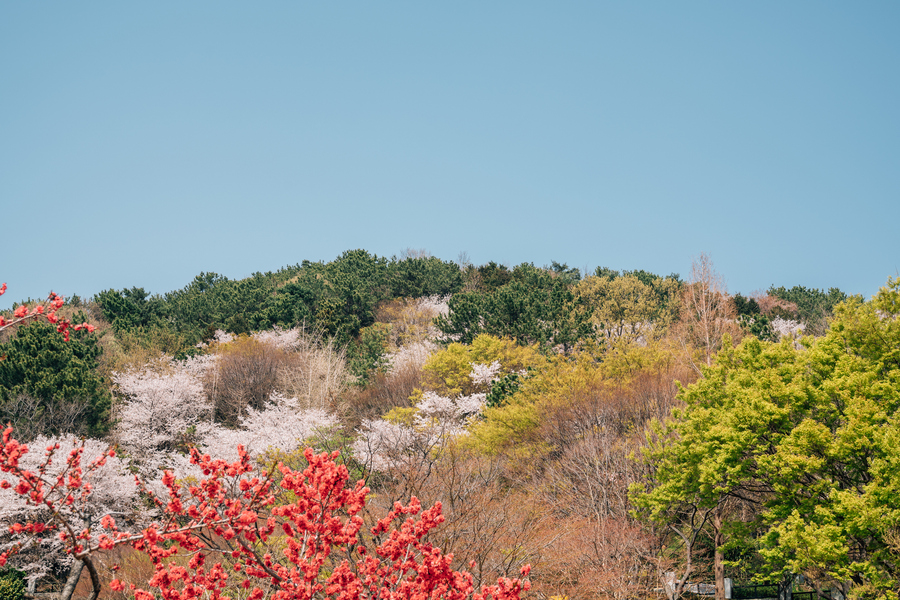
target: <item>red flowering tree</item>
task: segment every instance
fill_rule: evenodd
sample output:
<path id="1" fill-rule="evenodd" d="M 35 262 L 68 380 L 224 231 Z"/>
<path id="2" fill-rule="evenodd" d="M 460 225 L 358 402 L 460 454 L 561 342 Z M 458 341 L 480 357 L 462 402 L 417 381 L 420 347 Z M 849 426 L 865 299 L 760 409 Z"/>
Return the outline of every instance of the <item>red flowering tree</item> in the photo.
<path id="1" fill-rule="evenodd" d="M 46 520 L 13 525 L 18 534 L 44 535 L 53 531 L 66 545 L 68 551 L 86 566 L 91 576 L 94 600 L 101 586 L 93 558 L 96 552 L 126 544 L 150 557 L 155 573 L 145 586 L 129 585 L 138 600 L 188 600 L 202 597 L 227 598 L 243 589 L 254 600 L 270 597 L 276 600 L 324 598 L 339 600 L 380 599 L 517 600 L 529 582 L 505 578 L 476 592 L 470 573 L 451 569 L 452 558 L 427 542 L 428 533 L 443 521 L 440 503 L 424 511 L 415 497 L 405 507 L 397 503 L 392 511 L 364 534 L 362 514 L 368 489 L 360 482 L 350 486 L 348 468 L 335 462 L 338 453 L 317 455 L 306 449 L 307 468 L 299 472 L 280 464 L 274 472 L 257 472 L 241 446 L 238 461 L 229 463 L 192 451 L 191 461 L 205 473 L 203 479 L 184 486 L 168 470 L 161 479 L 165 492 L 158 496 L 144 489 L 157 507 L 150 524 L 137 531 L 120 528 L 110 514 L 87 526 L 68 517 L 71 511 L 62 509 L 86 502 L 91 492 L 90 473 L 102 466 L 111 452 L 82 467 L 83 447 L 71 450 L 64 469 L 55 476 L 47 476 L 54 449 L 49 447 L 44 466 L 29 472 L 18 465 L 29 449 L 12 438 L 12 427 L 5 429 L 0 447 L 0 470 L 16 477 L 15 483 L 0 482 L 33 504 L 46 506 Z M 122 591 L 126 585 L 114 579 L 110 587 Z M 75 585 L 65 590 L 62 598 L 70 598 Z M 0 555 L 0 564 L 4 564 L 9 552 Z"/>
<path id="2" fill-rule="evenodd" d="M 125 544 L 149 556 L 155 573 L 145 586 L 128 586 L 137 600 L 189 600 L 202 597 L 219 599 L 246 589 L 250 600 L 332 598 L 336 600 L 467 600 L 517 600 L 530 583 L 507 577 L 475 591 L 471 573 L 451 569 L 452 555 L 445 555 L 427 541 L 428 533 L 443 521 L 440 503 L 424 511 L 414 496 L 406 506 L 399 504 L 365 533 L 362 514 L 369 489 L 360 482 L 350 486 L 348 468 L 335 462 L 338 454 L 318 454 L 305 450 L 306 468 L 298 472 L 279 463 L 274 470 L 257 472 L 243 447 L 238 446 L 239 461 L 230 463 L 191 451 L 191 461 L 204 475 L 189 484 L 178 482 L 171 471 L 165 471 L 157 494 L 136 478 L 136 484 L 150 501 L 151 511 L 136 509 L 118 524 L 111 513 L 85 520 L 96 478 L 115 454 L 112 448 L 84 465 L 84 442 L 70 450 L 62 465 L 58 459 L 59 444 L 49 446 L 38 468 L 27 469 L 23 460 L 29 449 L 12 438 L 13 427 L 7 426 L 0 443 L 0 487 L 36 509 L 28 521 L 11 525 L 10 532 L 21 537 L 55 535 L 80 565 L 88 569 L 92 584 L 91 600 L 98 598 L 101 584 L 94 559 L 97 552 Z M 56 316 L 64 300 L 52 293 L 44 304 L 17 307 L 11 321 L 0 317 L 0 330 L 30 320 L 45 318 L 68 338 L 69 321 Z M 69 578 L 61 600 L 70 600 L 78 577 Z M 0 567 L 17 551 L 15 547 L 0 553 Z M 125 585 L 116 578 L 109 586 L 123 592 Z M 88 323 L 71 328 L 93 330 Z M 531 567 L 521 569 L 524 578 Z"/>

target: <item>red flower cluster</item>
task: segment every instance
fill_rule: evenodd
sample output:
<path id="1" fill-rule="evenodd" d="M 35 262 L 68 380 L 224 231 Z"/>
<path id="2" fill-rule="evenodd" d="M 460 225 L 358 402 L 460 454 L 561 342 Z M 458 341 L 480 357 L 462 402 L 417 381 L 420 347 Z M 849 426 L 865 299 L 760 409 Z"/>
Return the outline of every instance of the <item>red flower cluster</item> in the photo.
<path id="1" fill-rule="evenodd" d="M 65 341 L 69 340 L 70 328 L 76 331 L 84 329 L 92 333 L 96 327 L 87 323 L 80 324 L 72 326 L 69 320 L 59 318 L 56 313 L 64 304 L 64 297 L 51 292 L 45 302 L 36 305 L 30 309 L 25 305 L 18 306 L 13 313 L 13 319 L 9 321 L 0 315 L 0 330 L 30 319 L 46 318 L 48 322 L 57 326 L 57 331 L 64 334 Z M 0 287 L 0 296 L 7 291 L 7 284 L 3 283 Z"/>
<path id="2" fill-rule="evenodd" d="M 348 468 L 335 462 L 338 454 L 316 454 L 309 448 L 304 454 L 308 466 L 300 472 L 278 464 L 279 482 L 267 472 L 255 476 L 245 449 L 238 447 L 240 459 L 233 463 L 213 459 L 192 449 L 191 460 L 205 475 L 199 482 L 184 486 L 168 471 L 161 480 L 168 492 L 167 501 L 151 496 L 164 517 L 138 534 L 121 532 L 110 515 L 101 520 L 102 533 L 95 538 L 88 529 L 76 533 L 62 511 L 52 510 L 54 523 L 18 525 L 18 533 L 56 528 L 73 553 L 95 574 L 90 555 L 97 550 L 127 544 L 148 556 L 156 569 L 145 590 L 135 585 L 129 586 L 136 599 L 166 598 L 184 600 L 227 597 L 228 589 L 248 589 L 250 599 L 258 600 L 267 594 L 276 600 L 326 598 L 337 600 L 518 600 L 530 584 L 519 579 L 501 578 L 496 584 L 475 590 L 471 573 L 451 569 L 452 555 L 446 555 L 426 541 L 427 534 L 443 521 L 440 503 L 424 511 L 414 496 L 406 506 L 399 504 L 364 535 L 362 514 L 369 489 L 360 482 L 350 486 Z M 0 447 L 0 470 L 19 477 L 15 491 L 33 502 L 51 507 L 85 501 L 87 492 L 81 466 L 81 451 L 75 450 L 69 456 L 67 474 L 50 483 L 42 479 L 43 469 L 35 473 L 18 468 L 19 458 L 29 450 L 11 438 L 12 428 L 5 430 Z M 115 579 L 110 587 L 121 592 L 127 586 Z M 103 463 L 104 455 L 87 468 L 96 468 Z M 178 556 L 191 556 L 189 561 L 171 559 Z M 219 547 L 211 548 L 211 541 L 216 539 Z M 0 565 L 7 557 L 0 554 Z"/>

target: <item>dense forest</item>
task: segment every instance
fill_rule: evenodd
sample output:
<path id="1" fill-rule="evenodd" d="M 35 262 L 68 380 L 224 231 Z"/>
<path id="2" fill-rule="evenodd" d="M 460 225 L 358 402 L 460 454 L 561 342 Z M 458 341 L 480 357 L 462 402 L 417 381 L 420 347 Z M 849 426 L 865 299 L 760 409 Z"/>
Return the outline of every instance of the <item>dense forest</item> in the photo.
<path id="1" fill-rule="evenodd" d="M 504 265 L 444 261 L 419 251 L 390 259 L 351 249 L 330 262 L 307 262 L 238 280 L 203 272 L 181 290 L 155 295 L 141 288 L 101 291 L 90 299 L 70 298 L 58 313 L 83 326 L 66 339 L 50 322 L 34 321 L 0 331 L 0 419 L 12 424 L 15 438 L 34 447 L 88 445 L 89 451 L 117 448 L 94 485 L 85 523 L 113 513 L 125 528 L 155 517 L 131 479 L 158 480 L 165 469 L 187 483 L 202 476 L 188 458 L 192 447 L 215 458 L 237 460 L 240 443 L 260 470 L 281 462 L 301 470 L 310 459 L 304 448 L 338 453 L 336 460 L 369 488 L 365 525 L 414 496 L 426 507 L 440 501 L 445 521 L 428 534 L 430 542 L 452 557 L 453 567 L 470 571 L 476 585 L 518 575 L 529 564 L 532 597 L 561 599 L 683 597 L 695 582 L 716 583 L 716 598 L 724 598 L 724 580 L 862 598 L 897 598 L 900 586 L 900 279 L 891 279 L 872 300 L 798 285 L 731 295 L 705 254 L 685 276 L 601 268 L 587 274 L 564 263 Z M 12 489 L 0 489 L 0 552 L 19 546 L 3 576 L 35 591 L 61 589 L 74 563 L 57 539 L 14 527 L 41 518 L 40 509 L 20 502 Z M 151 570 L 149 558 L 109 553 L 123 568 L 101 577 L 144 586 Z M 127 591 L 104 590 L 108 597 L 130 597 Z"/>

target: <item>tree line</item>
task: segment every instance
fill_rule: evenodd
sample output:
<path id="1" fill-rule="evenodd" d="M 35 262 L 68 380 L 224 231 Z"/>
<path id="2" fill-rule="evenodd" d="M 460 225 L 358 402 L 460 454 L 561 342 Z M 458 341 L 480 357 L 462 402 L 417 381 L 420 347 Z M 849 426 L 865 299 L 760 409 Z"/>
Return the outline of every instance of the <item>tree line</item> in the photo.
<path id="1" fill-rule="evenodd" d="M 799 560 L 787 542 L 813 533 L 807 519 L 831 509 L 831 527 L 865 494 L 872 474 L 829 487 L 821 482 L 851 469 L 793 430 L 821 418 L 832 433 L 862 426 L 799 396 L 841 397 L 890 371 L 889 361 L 845 377 L 830 367 L 853 343 L 870 358 L 882 351 L 868 335 L 891 336 L 891 286 L 869 303 L 834 289 L 772 288 L 765 292 L 729 295 L 707 256 L 700 256 L 688 277 L 599 268 L 588 274 L 553 261 L 550 266 L 455 263 L 420 254 L 388 259 L 353 249 L 329 262 L 308 262 L 239 280 L 203 273 L 182 290 L 154 296 L 139 288 L 106 291 L 60 309 L 75 322 L 93 322 L 96 331 L 78 330 L 67 343 L 50 326 L 38 323 L 4 329 L 0 349 L 0 407 L 24 439 L 77 434 L 116 443 L 134 471 L 152 474 L 161 464 L 192 478 L 186 459 L 191 446 L 224 455 L 235 440 L 253 440 L 252 461 L 278 460 L 303 470 L 303 445 L 339 453 L 341 463 L 377 493 L 369 500 L 375 513 L 415 494 L 426 506 L 440 501 L 446 521 L 430 538 L 482 585 L 531 565 L 532 595 L 629 598 L 650 594 L 674 570 L 682 583 L 698 578 L 805 575 L 821 588 L 891 593 L 892 529 L 855 537 L 845 551 Z M 740 426 L 765 404 L 744 390 L 774 389 L 773 376 L 757 373 L 765 363 L 793 382 L 772 421 L 758 425 L 769 432 L 781 426 L 780 438 L 751 440 Z M 847 339 L 848 319 L 861 310 L 877 316 Z M 806 472 L 800 499 L 790 499 L 785 482 Z M 867 447 L 867 463 L 853 467 L 860 472 L 888 459 Z M 825 527 L 835 548 L 849 531 Z M 831 470 L 811 471 L 814 449 Z M 756 457 L 790 453 L 778 467 Z M 886 416 L 871 426 L 883 431 L 892 411 L 879 407 Z M 861 550 L 870 538 L 882 539 L 880 549 Z M 739 453 L 722 429 L 746 445 Z M 827 435 L 820 429 L 816 443 L 827 444 Z M 842 505 L 831 498 L 850 493 Z"/>

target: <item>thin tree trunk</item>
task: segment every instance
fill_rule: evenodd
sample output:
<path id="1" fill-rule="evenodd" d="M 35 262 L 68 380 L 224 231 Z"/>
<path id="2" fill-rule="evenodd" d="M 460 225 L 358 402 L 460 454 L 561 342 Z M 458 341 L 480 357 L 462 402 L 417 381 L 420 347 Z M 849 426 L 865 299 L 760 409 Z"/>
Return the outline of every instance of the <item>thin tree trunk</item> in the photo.
<path id="1" fill-rule="evenodd" d="M 76 558 L 72 566 L 64 587 L 60 595 L 60 600 L 71 600 L 85 565 L 84 561 Z"/>
<path id="2" fill-rule="evenodd" d="M 81 575 L 84 568 L 87 567 L 90 575 L 92 586 L 92 592 L 87 600 L 97 600 L 101 587 L 98 573 L 89 556 L 85 556 L 82 558 L 76 558 L 71 569 L 65 585 L 60 595 L 60 600 L 70 600 L 73 596 Z"/>
<path id="3" fill-rule="evenodd" d="M 725 542 L 723 531 L 722 507 L 718 506 L 713 515 L 712 521 L 714 532 L 714 566 L 715 588 L 715 600 L 726 600 L 724 574 L 724 557 L 722 547 Z"/>

